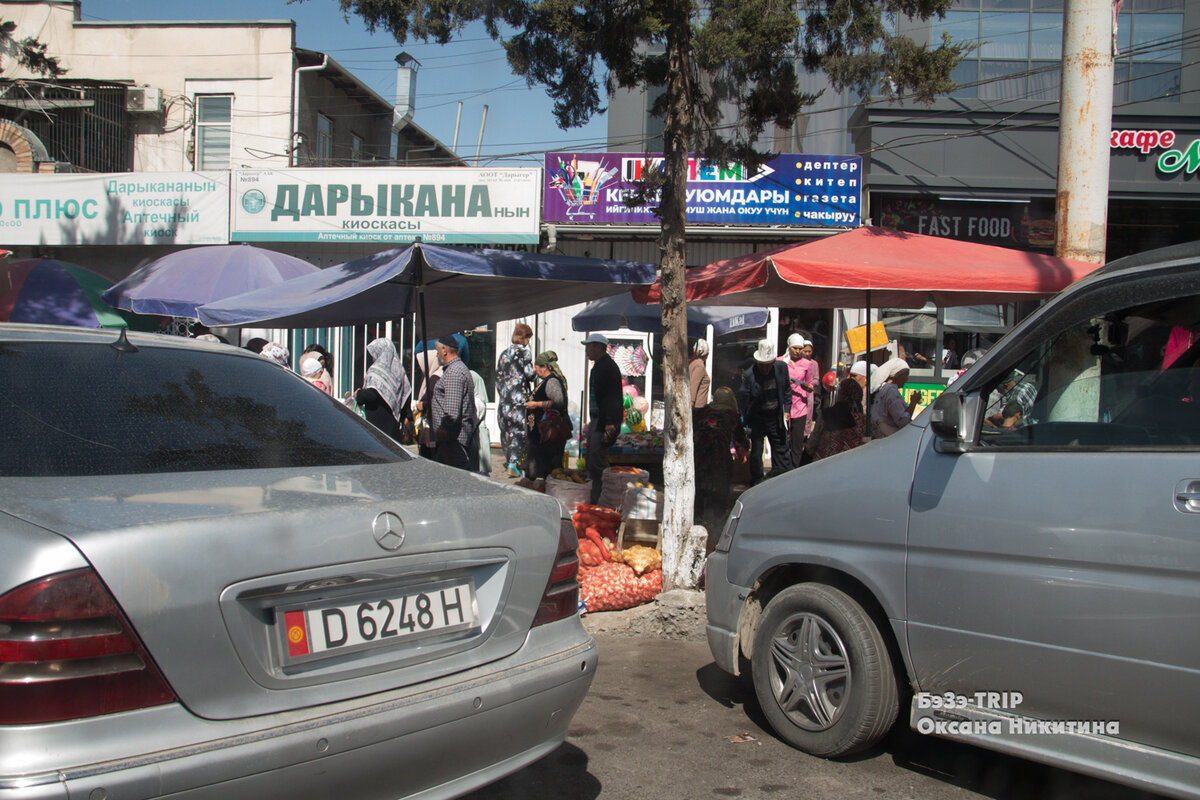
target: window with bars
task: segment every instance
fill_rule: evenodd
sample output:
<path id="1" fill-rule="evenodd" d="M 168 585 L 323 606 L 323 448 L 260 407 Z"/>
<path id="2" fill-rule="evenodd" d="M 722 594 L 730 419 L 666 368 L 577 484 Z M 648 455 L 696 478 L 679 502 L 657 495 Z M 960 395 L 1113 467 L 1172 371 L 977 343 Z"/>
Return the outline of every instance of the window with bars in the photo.
<path id="1" fill-rule="evenodd" d="M 230 155 L 232 127 L 232 95 L 201 95 L 196 97 L 196 150 L 195 169 L 200 170 L 225 170 L 230 168 Z"/>

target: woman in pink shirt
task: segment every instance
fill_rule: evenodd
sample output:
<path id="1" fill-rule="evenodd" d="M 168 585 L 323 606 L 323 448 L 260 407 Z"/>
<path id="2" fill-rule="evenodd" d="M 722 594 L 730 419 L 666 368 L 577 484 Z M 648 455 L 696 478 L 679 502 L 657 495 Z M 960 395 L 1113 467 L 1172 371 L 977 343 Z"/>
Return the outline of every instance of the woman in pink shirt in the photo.
<path id="1" fill-rule="evenodd" d="M 788 339 L 788 351 L 786 356 L 779 358 L 786 362 L 789 374 L 792 402 L 789 414 L 789 448 L 794 466 L 799 464 L 807 435 L 811 432 L 813 423 L 814 388 L 818 378 L 818 365 L 812 358 L 812 344 L 799 333 L 792 333 Z"/>

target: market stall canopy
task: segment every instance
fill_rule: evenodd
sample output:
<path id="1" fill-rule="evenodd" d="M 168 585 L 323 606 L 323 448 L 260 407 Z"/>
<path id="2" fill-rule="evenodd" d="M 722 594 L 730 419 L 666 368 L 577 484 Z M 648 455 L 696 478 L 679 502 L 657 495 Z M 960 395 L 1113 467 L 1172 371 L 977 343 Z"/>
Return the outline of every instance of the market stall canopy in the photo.
<path id="1" fill-rule="evenodd" d="M 310 263 L 286 254 L 245 244 L 195 247 L 170 253 L 138 269 L 104 293 L 104 300 L 113 307 L 138 313 L 197 318 L 196 308 L 200 305 L 279 283 L 316 272 L 318 268 Z"/>
<path id="2" fill-rule="evenodd" d="M 662 333 L 661 306 L 639 304 L 629 292 L 590 302 L 587 307 L 572 317 L 572 328 L 577 331 L 594 331 L 615 330 L 623 327 L 631 330 L 649 333 Z M 707 326 L 712 325 L 716 335 L 761 327 L 767 323 L 768 310 L 762 307 L 740 306 L 713 306 L 689 304 L 687 308 L 688 336 L 699 338 L 707 336 Z"/>
<path id="3" fill-rule="evenodd" d="M 205 305 L 199 309 L 200 320 L 208 326 L 261 325 L 276 327 L 311 327 L 362 324 L 397 319 L 418 312 L 418 294 L 424 293 L 425 318 L 430 330 L 439 334 L 483 323 L 516 318 L 627 291 L 634 285 L 644 285 L 654 280 L 656 267 L 652 264 L 492 249 L 441 246 L 419 243 L 351 261 L 289 282 Z"/>
<path id="4" fill-rule="evenodd" d="M 828 237 L 725 260 L 687 271 L 686 299 L 724 305 L 758 303 L 783 307 L 833 308 L 873 306 L 879 308 L 920 308 L 930 301 L 941 307 L 994 303 L 1050 296 L 1100 266 L 1041 254 L 938 237 L 899 232 L 877 227 L 865 227 Z M 638 302 L 660 302 L 660 286 L 656 284 L 633 292 Z"/>
<path id="5" fill-rule="evenodd" d="M 109 279 L 84 267 L 48 258 L 36 258 L 9 261 L 10 283 L 8 291 L 0 295 L 0 321 L 4 321 L 100 328 L 133 328 L 137 330 L 154 330 L 158 328 L 158 320 L 116 310 L 102 300 L 102 293 L 113 285 Z"/>

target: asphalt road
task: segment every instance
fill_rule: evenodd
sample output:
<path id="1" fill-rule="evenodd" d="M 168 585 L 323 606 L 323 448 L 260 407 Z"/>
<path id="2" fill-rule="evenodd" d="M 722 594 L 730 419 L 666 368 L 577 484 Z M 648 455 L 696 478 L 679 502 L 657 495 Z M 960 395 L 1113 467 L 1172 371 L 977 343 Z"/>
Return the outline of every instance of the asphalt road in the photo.
<path id="1" fill-rule="evenodd" d="M 597 634 L 600 651 L 599 669 L 590 693 L 572 723 L 566 743 L 548 757 L 498 783 L 467 796 L 473 800 L 528 800 L 544 798 L 631 800 L 738 798 L 752 800 L 877 798 L 1059 800 L 1151 800 L 1155 796 L 950 741 L 921 736 L 901 724 L 881 746 L 849 760 L 827 761 L 802 754 L 770 735 L 748 679 L 730 677 L 714 665 L 705 642 L 626 638 Z"/>

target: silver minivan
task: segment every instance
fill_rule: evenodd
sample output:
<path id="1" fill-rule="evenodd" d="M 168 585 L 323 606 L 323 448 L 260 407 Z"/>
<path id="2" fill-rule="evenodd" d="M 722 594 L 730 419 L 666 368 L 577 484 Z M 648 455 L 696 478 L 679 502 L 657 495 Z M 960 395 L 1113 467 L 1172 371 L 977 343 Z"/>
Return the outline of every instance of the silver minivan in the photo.
<path id="1" fill-rule="evenodd" d="M 832 758 L 869 747 L 885 735 L 906 703 L 911 727 L 1173 796 L 1200 798 L 1200 246 L 1200 241 L 1121 259 L 1071 286 L 1018 326 L 911 424 L 889 437 L 788 473 L 747 491 L 736 505 L 707 566 L 708 640 L 717 665 L 735 675 L 748 664 L 763 712 L 779 736 L 805 752 Z"/>

